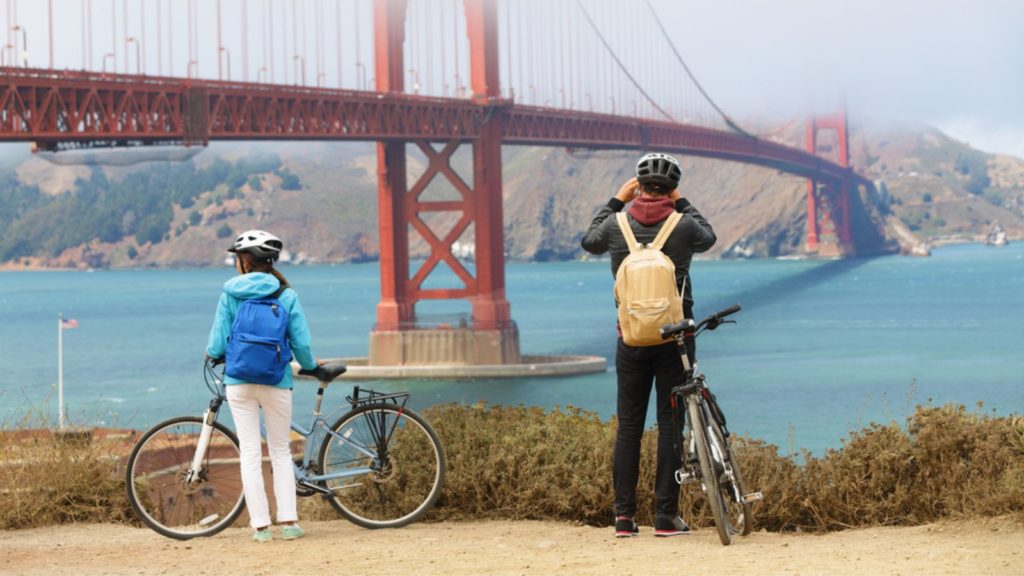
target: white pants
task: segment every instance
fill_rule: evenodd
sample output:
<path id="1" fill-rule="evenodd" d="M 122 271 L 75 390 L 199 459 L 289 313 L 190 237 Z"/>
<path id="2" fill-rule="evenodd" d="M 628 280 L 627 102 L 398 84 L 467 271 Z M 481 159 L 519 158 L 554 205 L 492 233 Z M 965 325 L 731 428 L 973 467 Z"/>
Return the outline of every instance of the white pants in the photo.
<path id="1" fill-rule="evenodd" d="M 292 411 L 292 390 L 257 384 L 239 384 L 226 386 L 228 404 L 234 420 L 240 444 L 241 475 L 244 493 L 250 517 L 250 524 L 254 529 L 271 525 L 269 506 L 266 495 L 262 471 L 262 453 L 259 412 L 262 407 L 266 424 L 268 449 L 273 472 L 274 493 L 277 507 L 277 521 L 281 523 L 297 521 L 296 494 L 292 458 L 289 446 L 289 434 Z"/>

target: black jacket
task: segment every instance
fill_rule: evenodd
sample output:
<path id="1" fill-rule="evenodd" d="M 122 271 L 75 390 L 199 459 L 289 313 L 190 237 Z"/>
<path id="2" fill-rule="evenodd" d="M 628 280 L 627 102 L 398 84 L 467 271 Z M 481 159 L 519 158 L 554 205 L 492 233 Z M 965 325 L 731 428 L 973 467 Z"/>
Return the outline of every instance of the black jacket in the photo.
<path id="1" fill-rule="evenodd" d="M 716 237 L 711 226 L 699 212 L 684 197 L 675 202 L 676 211 L 684 215 L 661 250 L 674 262 L 677 288 L 685 284 L 683 298 L 685 306 L 692 306 L 693 302 L 688 272 L 693 254 L 706 251 L 714 245 Z M 581 242 L 582 248 L 590 253 L 599 255 L 610 251 L 613 278 L 621 263 L 630 252 L 615 217 L 610 217 L 624 208 L 625 203 L 613 197 L 594 217 Z M 648 226 L 639 222 L 629 215 L 628 220 L 638 243 L 651 243 L 663 224 L 664 219 Z"/>

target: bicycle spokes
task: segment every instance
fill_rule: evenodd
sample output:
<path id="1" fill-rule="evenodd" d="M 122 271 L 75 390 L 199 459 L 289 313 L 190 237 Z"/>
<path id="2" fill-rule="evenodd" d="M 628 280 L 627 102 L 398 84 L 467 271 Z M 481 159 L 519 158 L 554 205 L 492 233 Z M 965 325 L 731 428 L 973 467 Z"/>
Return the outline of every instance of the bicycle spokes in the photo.
<path id="1" fill-rule="evenodd" d="M 331 502 L 340 513 L 358 524 L 369 527 L 404 525 L 422 514 L 436 498 L 443 480 L 443 453 L 434 433 L 418 416 L 391 405 L 372 405 L 359 408 L 341 418 L 327 438 L 321 451 L 321 461 L 326 485 L 331 491 Z"/>

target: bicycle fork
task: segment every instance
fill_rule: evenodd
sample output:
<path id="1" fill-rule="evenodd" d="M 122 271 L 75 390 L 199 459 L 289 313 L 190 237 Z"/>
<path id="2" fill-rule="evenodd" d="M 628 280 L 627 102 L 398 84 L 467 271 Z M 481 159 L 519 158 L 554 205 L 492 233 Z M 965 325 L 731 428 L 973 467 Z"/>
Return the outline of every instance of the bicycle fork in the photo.
<path id="1" fill-rule="evenodd" d="M 202 428 L 200 432 L 200 436 L 192 462 L 183 479 L 185 485 L 190 485 L 200 480 L 200 475 L 203 465 L 203 461 L 207 454 L 213 429 L 222 400 L 219 398 L 214 398 L 211 402 L 209 408 L 204 412 Z"/>

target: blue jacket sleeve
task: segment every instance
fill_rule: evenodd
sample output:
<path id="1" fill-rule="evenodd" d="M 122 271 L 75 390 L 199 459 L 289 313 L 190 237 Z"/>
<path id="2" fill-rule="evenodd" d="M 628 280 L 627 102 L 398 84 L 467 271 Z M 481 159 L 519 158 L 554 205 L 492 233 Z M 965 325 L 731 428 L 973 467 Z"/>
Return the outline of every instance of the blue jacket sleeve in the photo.
<path id="1" fill-rule="evenodd" d="M 228 300 L 228 295 L 222 293 L 219 300 L 215 317 L 209 336 L 206 354 L 213 358 L 223 358 L 225 354 L 228 340 L 231 328 L 231 317 Z"/>
<path id="2" fill-rule="evenodd" d="M 289 312 L 289 322 L 288 335 L 293 356 L 303 369 L 315 369 L 317 364 L 311 350 L 311 337 L 307 321 L 297 293 Z"/>

